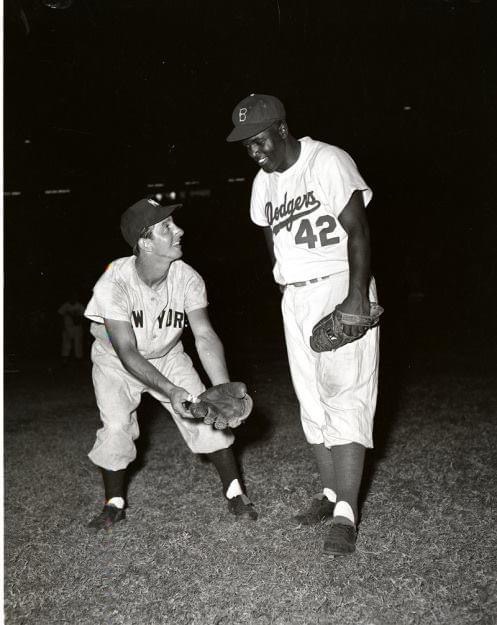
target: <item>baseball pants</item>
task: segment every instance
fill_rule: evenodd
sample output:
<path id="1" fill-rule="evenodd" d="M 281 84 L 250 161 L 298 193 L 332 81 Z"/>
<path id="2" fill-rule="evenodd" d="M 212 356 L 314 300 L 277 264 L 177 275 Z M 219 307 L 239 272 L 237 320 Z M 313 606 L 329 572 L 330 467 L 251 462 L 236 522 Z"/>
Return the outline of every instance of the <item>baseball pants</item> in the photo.
<path id="1" fill-rule="evenodd" d="M 147 392 L 155 398 L 169 411 L 189 449 L 195 453 L 211 453 L 231 446 L 234 440 L 233 433 L 218 430 L 197 420 L 182 418 L 173 411 L 167 397 L 147 387 L 126 371 L 118 357 L 108 353 L 95 341 L 92 348 L 93 370 L 92 374 L 97 404 L 103 426 L 97 432 L 95 444 L 88 455 L 92 462 L 105 469 L 114 471 L 126 468 L 136 457 L 136 447 L 134 441 L 139 437 L 139 428 L 136 412 L 141 400 L 142 393 Z M 205 390 L 189 356 L 178 345 L 164 357 L 148 360 L 173 383 L 184 388 L 193 395 L 197 395 Z"/>
<path id="2" fill-rule="evenodd" d="M 327 447 L 355 442 L 369 448 L 373 447 L 373 422 L 377 396 L 379 357 L 379 327 L 369 329 L 363 337 L 334 351 L 316 353 L 310 348 L 309 341 L 314 325 L 344 300 L 348 292 L 349 272 L 342 272 L 324 280 L 302 286 L 286 286 L 282 300 L 282 311 L 287 349 L 292 380 L 300 405 L 301 420 L 306 440 L 312 444 L 323 444 Z M 375 282 L 372 278 L 369 293 L 370 301 L 377 301 Z"/>

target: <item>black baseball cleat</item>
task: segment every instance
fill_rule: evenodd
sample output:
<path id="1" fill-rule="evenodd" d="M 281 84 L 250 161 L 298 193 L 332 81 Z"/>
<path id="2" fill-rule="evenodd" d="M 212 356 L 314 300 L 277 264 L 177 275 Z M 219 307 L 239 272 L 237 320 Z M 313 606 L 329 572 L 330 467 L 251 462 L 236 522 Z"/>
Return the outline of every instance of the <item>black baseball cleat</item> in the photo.
<path id="1" fill-rule="evenodd" d="M 327 497 L 322 493 L 318 493 L 312 497 L 310 505 L 305 509 L 297 513 L 293 518 L 295 522 L 304 525 L 312 525 L 332 520 L 335 504 L 329 501 Z"/>
<path id="2" fill-rule="evenodd" d="M 252 503 L 246 495 L 242 494 L 228 500 L 228 508 L 229 512 L 235 516 L 239 520 L 245 519 L 257 521 L 258 515 Z"/>
<path id="3" fill-rule="evenodd" d="M 337 523 L 333 523 L 330 528 L 324 542 L 324 553 L 335 556 L 343 556 L 352 554 L 355 550 L 356 546 L 356 542 L 357 532 L 354 526 Z"/>
<path id="4" fill-rule="evenodd" d="M 94 530 L 109 530 L 117 523 L 125 519 L 125 510 L 117 507 L 111 504 L 105 504 L 103 510 L 88 523 L 87 527 Z"/>

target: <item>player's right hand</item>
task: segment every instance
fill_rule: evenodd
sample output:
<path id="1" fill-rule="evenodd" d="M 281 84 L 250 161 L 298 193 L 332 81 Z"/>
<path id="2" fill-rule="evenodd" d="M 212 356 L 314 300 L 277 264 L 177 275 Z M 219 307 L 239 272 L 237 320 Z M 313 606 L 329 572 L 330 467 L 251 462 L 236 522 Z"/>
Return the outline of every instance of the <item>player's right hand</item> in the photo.
<path id="1" fill-rule="evenodd" d="M 185 418 L 192 418 L 192 416 L 185 405 L 192 402 L 192 395 L 185 390 L 184 388 L 176 386 L 170 392 L 169 390 L 168 396 L 171 403 L 172 409 L 181 416 Z"/>

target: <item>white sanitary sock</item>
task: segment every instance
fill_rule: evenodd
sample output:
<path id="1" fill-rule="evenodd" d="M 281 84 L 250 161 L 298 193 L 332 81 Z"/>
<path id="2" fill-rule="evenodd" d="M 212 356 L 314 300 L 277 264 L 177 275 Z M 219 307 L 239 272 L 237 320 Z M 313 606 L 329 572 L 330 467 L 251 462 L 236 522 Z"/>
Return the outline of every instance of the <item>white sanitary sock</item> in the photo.
<path id="1" fill-rule="evenodd" d="M 337 495 L 336 494 L 332 489 L 328 488 L 323 488 L 323 493 L 330 502 L 335 503 L 336 503 L 337 499 Z"/>
<path id="2" fill-rule="evenodd" d="M 226 497 L 227 499 L 231 499 L 242 494 L 243 494 L 240 484 L 238 479 L 234 479 L 230 484 L 226 492 Z"/>
<path id="3" fill-rule="evenodd" d="M 113 497 L 107 501 L 107 505 L 112 505 L 120 509 L 123 509 L 125 504 L 125 500 L 121 497 Z"/>
<path id="4" fill-rule="evenodd" d="M 346 518 L 352 522 L 355 526 L 355 519 L 353 511 L 351 507 L 346 501 L 340 501 L 336 503 L 333 514 L 333 518 L 338 516 Z"/>

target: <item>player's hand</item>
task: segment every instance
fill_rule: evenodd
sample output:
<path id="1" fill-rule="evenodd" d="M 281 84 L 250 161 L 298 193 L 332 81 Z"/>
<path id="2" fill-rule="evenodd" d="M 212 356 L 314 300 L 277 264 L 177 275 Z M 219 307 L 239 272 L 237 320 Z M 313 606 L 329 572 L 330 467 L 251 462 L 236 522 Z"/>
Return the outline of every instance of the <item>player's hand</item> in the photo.
<path id="1" fill-rule="evenodd" d="M 181 387 L 176 386 L 168 393 L 168 397 L 171 403 L 172 409 L 181 416 L 185 418 L 193 418 L 187 407 L 194 399 L 190 393 Z"/>
<path id="2" fill-rule="evenodd" d="M 369 298 L 358 295 L 349 295 L 336 308 L 342 312 L 347 314 L 358 315 L 363 315 L 367 316 L 370 315 L 370 305 Z M 363 326 L 348 325 L 344 325 L 343 329 L 343 333 L 351 337 L 357 337 L 367 328 L 363 328 Z"/>

